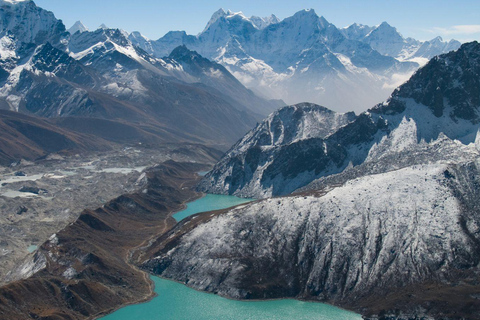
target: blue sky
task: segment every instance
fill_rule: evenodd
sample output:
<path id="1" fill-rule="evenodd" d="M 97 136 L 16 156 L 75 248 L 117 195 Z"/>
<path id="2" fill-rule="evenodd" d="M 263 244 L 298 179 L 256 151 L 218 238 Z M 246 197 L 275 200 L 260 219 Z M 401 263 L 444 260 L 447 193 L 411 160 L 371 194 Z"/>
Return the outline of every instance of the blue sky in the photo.
<path id="1" fill-rule="evenodd" d="M 282 19 L 292 15 L 297 11 L 307 8 L 313 8 L 316 12 L 338 27 L 346 26 L 355 22 L 370 25 L 377 25 L 386 20 L 405 36 L 423 40 L 427 40 L 439 35 L 446 39 L 454 38 L 463 41 L 480 40 L 480 0 L 399 0 L 339 0 L 333 1 L 293 0 L 244 0 L 240 1 L 226 0 L 172 0 L 166 1 L 158 0 L 34 0 L 38 5 L 55 13 L 56 17 L 62 19 L 68 29 L 75 21 L 80 20 L 90 29 L 95 29 L 103 22 L 109 27 L 121 28 L 127 31 L 139 31 L 151 39 L 157 39 L 170 30 L 184 30 L 191 34 L 197 34 L 202 31 L 212 14 L 220 8 L 241 11 L 246 15 L 266 16 L 273 13 Z"/>

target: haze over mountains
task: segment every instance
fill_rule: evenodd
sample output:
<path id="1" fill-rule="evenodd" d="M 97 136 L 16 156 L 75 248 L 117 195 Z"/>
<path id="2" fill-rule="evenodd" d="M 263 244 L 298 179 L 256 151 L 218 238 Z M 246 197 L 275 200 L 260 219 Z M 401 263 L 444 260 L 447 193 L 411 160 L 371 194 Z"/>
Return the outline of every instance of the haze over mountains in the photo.
<path id="1" fill-rule="evenodd" d="M 410 38 L 404 39 L 395 28 L 385 22 L 378 26 L 372 27 L 354 24 L 347 28 L 338 28 L 316 13 L 313 9 L 300 11 L 281 21 L 274 16 L 266 18 L 253 17 L 248 18 L 242 14 L 221 9 L 214 13 L 204 30 L 196 36 L 188 35 L 182 31 L 172 31 L 156 41 L 147 39 L 138 32 L 133 32 L 129 37 L 132 42 L 156 57 L 163 57 L 179 45 L 185 45 L 206 57 L 223 65 L 246 86 L 262 96 L 280 98 L 289 104 L 309 101 L 325 106 L 336 111 L 363 111 L 375 104 L 386 99 L 393 89 L 408 79 L 417 68 L 436 55 L 456 49 L 461 45 L 458 41 L 443 42 L 440 37 L 424 43 Z"/>
<path id="2" fill-rule="evenodd" d="M 375 163 L 388 152 L 379 146 L 386 143 L 382 139 L 396 131 L 402 134 L 396 138 L 391 147 L 401 149 L 411 143 L 422 141 L 430 142 L 436 140 L 441 135 L 467 143 L 472 143 L 475 139 L 480 118 L 480 72 L 479 45 L 475 42 L 463 45 L 459 50 L 436 57 L 420 70 L 408 81 L 393 92 L 389 100 L 357 116 L 350 114 L 338 114 L 322 107 L 310 104 L 302 104 L 283 108 L 271 115 L 232 147 L 204 180 L 201 185 L 202 191 L 238 195 L 258 198 L 288 194 L 318 178 L 342 172 L 349 167 L 360 165 L 369 159 Z M 393 164 L 397 169 L 399 164 L 398 160 Z"/>
<path id="3" fill-rule="evenodd" d="M 83 117 L 82 124 L 92 119 L 102 119 L 105 126 L 128 125 L 135 131 L 143 133 L 143 141 L 178 141 L 201 142 L 223 148 L 227 148 L 259 120 L 283 103 L 271 102 L 258 97 L 247 89 L 222 66 L 204 59 L 186 59 L 197 54 L 186 50 L 176 56 L 179 61 L 174 60 L 172 56 L 162 59 L 153 57 L 132 44 L 125 32 L 115 29 L 98 29 L 92 32 L 77 32 L 72 35 L 66 31 L 61 21 L 56 19 L 53 14 L 38 7 L 32 1 L 14 2 L 3 1 L 0 5 L 2 9 L 0 74 L 1 78 L 0 100 L 2 108 L 51 118 L 76 117 L 62 124 L 74 123 L 78 117 Z"/>
<path id="4" fill-rule="evenodd" d="M 480 319 L 480 207 L 480 44 L 406 39 L 386 22 L 374 27 L 354 24 L 341 30 L 311 10 L 303 10 L 286 19 L 251 17 L 220 9 L 197 37 L 175 30 L 156 40 L 104 26 L 92 31 L 78 22 L 68 30 L 52 13 L 37 7 L 33 1 L 0 0 L 0 110 L 0 162 L 11 167 L 2 167 L 2 187 L 49 193 L 50 197 L 1 199 L 5 235 L 0 241 L 3 259 L 21 246 L 15 257 L 21 259 L 27 242 L 34 238 L 40 246 L 14 268 L 4 267 L 6 285 L 0 287 L 0 318 L 79 319 L 100 317 L 128 303 L 141 302 L 153 295 L 146 271 L 181 282 L 196 289 L 238 299 L 294 298 L 326 302 L 361 313 L 366 319 Z M 171 216 L 201 192 L 259 198 L 254 202 L 222 210 L 197 214 L 177 223 Z M 78 151 L 104 151 L 83 158 Z M 59 227 L 65 228 L 46 238 L 44 233 Z M 209 147 L 229 149 L 218 162 L 221 152 Z M 26 174 L 15 167 L 28 168 L 25 180 L 16 178 Z M 202 179 L 196 172 L 211 169 Z M 85 208 L 85 203 L 93 203 L 96 208 Z M 396 87 L 415 71 L 408 81 Z"/>

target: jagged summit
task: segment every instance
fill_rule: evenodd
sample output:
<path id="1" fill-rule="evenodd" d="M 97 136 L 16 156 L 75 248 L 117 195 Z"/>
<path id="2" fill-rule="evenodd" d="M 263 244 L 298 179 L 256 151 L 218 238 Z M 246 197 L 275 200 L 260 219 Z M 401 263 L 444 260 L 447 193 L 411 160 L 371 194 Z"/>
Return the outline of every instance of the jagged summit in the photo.
<path id="1" fill-rule="evenodd" d="M 195 51 L 189 50 L 186 45 L 181 45 L 174 49 L 169 56 L 169 58 L 174 59 L 178 61 L 181 61 L 187 58 L 193 60 L 194 58 L 198 58 L 202 56 Z"/>
<path id="2" fill-rule="evenodd" d="M 206 32 L 211 26 L 221 18 L 226 18 L 224 19 L 231 18 L 237 16 L 241 18 L 241 19 L 248 20 L 248 18 L 241 12 L 234 12 L 230 10 L 226 10 L 222 8 L 221 8 L 215 12 L 212 16 L 202 33 Z"/>
<path id="3" fill-rule="evenodd" d="M 0 36 L 8 33 L 12 34 L 19 42 L 28 43 L 42 44 L 47 41 L 57 46 L 61 45 L 61 40 L 66 30 L 61 20 L 57 20 L 52 12 L 48 11 L 36 6 L 34 2 L 29 0 L 23 1 L 8 1 L 4 0 L 0 2 L 1 9 L 0 12 Z"/>
<path id="4" fill-rule="evenodd" d="M 304 9 L 299 11 L 294 14 L 294 16 L 314 16 L 319 17 L 313 8 L 308 8 L 310 9 Z"/>
<path id="5" fill-rule="evenodd" d="M 393 99 L 404 98 L 412 98 L 418 103 L 428 107 L 437 118 L 448 117 L 456 121 L 465 120 L 473 124 L 480 123 L 480 44 L 476 41 L 468 43 L 465 43 L 456 51 L 435 57 L 424 67 L 418 70 L 408 81 L 392 94 Z"/>
<path id="6" fill-rule="evenodd" d="M 366 25 L 355 23 L 354 23 L 349 26 L 345 27 L 339 30 L 347 37 L 347 38 L 360 41 L 376 27 L 371 27 Z"/>
<path id="7" fill-rule="evenodd" d="M 280 23 L 280 20 L 273 14 L 267 17 L 252 16 L 249 18 L 244 15 L 243 12 L 234 12 L 230 10 L 226 10 L 221 8 L 214 13 L 204 29 L 200 34 L 204 33 L 214 24 L 221 18 L 229 20 L 234 19 L 239 19 L 247 22 L 253 25 L 257 29 L 261 30 L 272 24 Z"/>
<path id="8" fill-rule="evenodd" d="M 405 47 L 407 45 L 406 41 L 400 33 L 393 27 L 386 22 L 382 22 L 379 26 L 375 28 L 366 35 L 363 41 L 369 44 L 372 48 L 376 50 L 382 54 L 394 57 L 398 56 Z"/>
<path id="9" fill-rule="evenodd" d="M 273 14 L 269 15 L 271 16 L 265 17 L 260 17 L 254 16 L 250 17 L 250 19 L 255 26 L 260 30 L 265 28 L 269 26 L 269 25 L 276 24 L 280 22 L 280 19 Z"/>
<path id="10" fill-rule="evenodd" d="M 76 21 L 72 27 L 70 27 L 67 31 L 71 34 L 75 34 L 73 33 L 79 32 L 81 33 L 89 30 L 88 29 L 81 21 Z"/>
<path id="11" fill-rule="evenodd" d="M 290 193 L 303 184 L 333 174 L 342 173 L 350 166 L 360 166 L 375 155 L 388 154 L 387 149 L 396 150 L 425 145 L 440 140 L 458 140 L 466 145 L 475 141 L 480 122 L 480 45 L 477 41 L 462 45 L 460 49 L 434 58 L 424 67 L 415 73 L 410 80 L 393 92 L 389 100 L 356 117 L 352 115 L 331 113 L 322 108 L 303 105 L 282 108 L 270 116 L 235 145 L 204 179 L 200 185 L 202 191 L 259 198 L 274 195 L 282 195 Z M 421 156 L 405 158 L 404 167 L 421 160 Z"/>
<path id="12" fill-rule="evenodd" d="M 281 98 L 288 104 L 294 104 L 304 100 L 327 106 L 335 110 L 344 112 L 352 110 L 361 112 L 375 104 L 388 98 L 392 90 L 400 85 L 421 65 L 433 56 L 459 47 L 458 43 L 423 43 L 410 38 L 404 39 L 395 29 L 387 23 L 372 27 L 355 24 L 347 28 L 339 29 L 312 9 L 302 10 L 280 21 L 273 15 L 267 18 L 247 17 L 242 13 L 224 9 L 219 9 L 214 13 L 203 31 L 197 35 L 188 35 L 184 32 L 174 31 L 155 41 L 149 41 L 135 34 L 130 35 L 132 42 L 157 58 L 168 56 L 178 45 L 185 45 L 199 54 L 224 66 L 238 78 L 246 87 L 263 96 L 273 99 Z M 426 46 L 418 51 L 423 44 Z"/>
<path id="13" fill-rule="evenodd" d="M 33 2 L 32 0 L 0 0 L 0 5 L 3 4 L 16 4 L 26 2 L 30 2 L 34 3 Z"/>
<path id="14" fill-rule="evenodd" d="M 206 176 L 199 186 L 200 190 L 207 190 L 212 193 L 231 194 L 261 198 L 272 195 L 287 194 L 301 186 L 312 181 L 319 167 L 325 168 L 331 166 L 325 152 L 336 153 L 334 161 L 336 165 L 341 166 L 343 156 L 336 146 L 337 142 L 330 144 L 326 144 L 328 137 L 341 128 L 355 121 L 356 116 L 353 112 L 345 113 L 337 113 L 322 106 L 310 103 L 302 103 L 284 107 L 273 113 L 248 133 L 228 151 L 225 155 Z"/>

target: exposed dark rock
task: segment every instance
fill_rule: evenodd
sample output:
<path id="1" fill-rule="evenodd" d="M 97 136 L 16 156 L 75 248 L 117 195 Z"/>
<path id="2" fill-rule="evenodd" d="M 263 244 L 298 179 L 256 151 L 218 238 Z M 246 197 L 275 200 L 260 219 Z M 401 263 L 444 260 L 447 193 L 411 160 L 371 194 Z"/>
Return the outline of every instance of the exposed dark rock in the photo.
<path id="1" fill-rule="evenodd" d="M 27 212 L 28 210 L 28 208 L 24 206 L 21 206 L 16 213 L 18 215 L 22 215 L 22 214 Z"/>
<path id="2" fill-rule="evenodd" d="M 416 125 L 417 140 L 431 141 L 436 139 L 442 134 L 469 144 L 474 141 L 480 121 L 480 45 L 477 41 L 463 45 L 459 50 L 436 57 L 413 75 L 411 79 L 394 91 L 389 100 L 356 117 L 350 116 L 349 121 L 338 126 L 333 126 L 327 135 L 315 135 L 317 127 L 329 126 L 328 117 L 335 118 L 331 111 L 323 111 L 325 117 L 315 122 L 286 111 L 295 108 L 299 110 L 298 114 L 311 112 L 306 104 L 282 109 L 265 120 L 235 145 L 203 180 L 200 185 L 200 190 L 207 192 L 254 197 L 285 195 L 317 179 L 341 172 L 351 164 L 355 166 L 364 162 L 371 148 L 403 123 L 403 119 L 412 119 Z M 280 137 L 285 141 L 275 142 Z M 289 137 L 298 137 L 294 141 Z M 313 131 L 308 136 L 308 130 Z"/>
<path id="3" fill-rule="evenodd" d="M 24 186 L 18 190 L 20 191 L 18 192 L 24 192 L 33 193 L 38 195 L 39 194 L 47 194 L 48 192 L 48 190 L 41 188 L 28 186 Z"/>

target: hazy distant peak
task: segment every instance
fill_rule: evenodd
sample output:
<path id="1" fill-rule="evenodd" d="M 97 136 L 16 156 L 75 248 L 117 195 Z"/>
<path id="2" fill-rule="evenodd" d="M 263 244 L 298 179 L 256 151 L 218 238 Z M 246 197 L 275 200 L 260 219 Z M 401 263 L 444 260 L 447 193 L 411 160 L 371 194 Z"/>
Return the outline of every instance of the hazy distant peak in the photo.
<path id="1" fill-rule="evenodd" d="M 221 8 L 220 9 L 213 13 L 213 14 L 206 26 L 204 30 L 204 32 L 221 17 L 224 17 L 228 15 L 230 11 L 229 9 L 228 12 L 225 9 Z"/>
<path id="2" fill-rule="evenodd" d="M 391 28 L 395 29 L 395 28 L 391 26 L 388 22 L 384 21 L 377 27 L 380 28 Z"/>
<path id="3" fill-rule="evenodd" d="M 81 21 L 76 21 L 72 27 L 67 30 L 70 34 L 76 34 L 74 33 L 79 32 L 81 33 L 89 30 L 88 29 Z"/>
<path id="4" fill-rule="evenodd" d="M 250 21 L 254 24 L 254 26 L 261 30 L 272 24 L 275 24 L 280 22 L 280 19 L 273 14 L 269 15 L 271 16 L 261 18 L 263 17 L 254 16 L 250 17 Z"/>
<path id="5" fill-rule="evenodd" d="M 96 29 L 108 29 L 108 27 L 103 23 Z"/>
<path id="6" fill-rule="evenodd" d="M 149 38 L 148 38 L 141 33 L 137 31 L 133 31 L 130 35 L 132 37 L 138 40 L 141 39 L 145 41 L 149 41 Z"/>
<path id="7" fill-rule="evenodd" d="M 24 2 L 32 2 L 32 0 L 0 0 L 0 5 L 3 4 L 16 4 Z"/>
<path id="8" fill-rule="evenodd" d="M 352 24 L 348 26 L 341 28 L 342 29 L 346 29 L 353 28 L 358 29 L 373 28 L 367 25 L 360 24 L 355 22 L 355 23 Z"/>
<path id="9" fill-rule="evenodd" d="M 209 21 L 206 26 L 203 32 L 207 31 L 211 26 L 221 18 L 228 19 L 239 19 L 247 21 L 253 25 L 256 28 L 261 30 L 272 24 L 280 23 L 280 20 L 273 14 L 267 17 L 252 16 L 249 18 L 245 16 L 243 12 L 239 11 L 240 12 L 235 12 L 230 10 L 226 10 L 222 8 L 214 13 Z"/>

